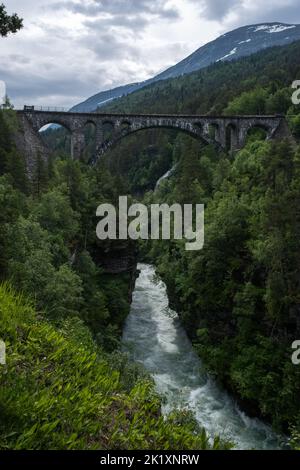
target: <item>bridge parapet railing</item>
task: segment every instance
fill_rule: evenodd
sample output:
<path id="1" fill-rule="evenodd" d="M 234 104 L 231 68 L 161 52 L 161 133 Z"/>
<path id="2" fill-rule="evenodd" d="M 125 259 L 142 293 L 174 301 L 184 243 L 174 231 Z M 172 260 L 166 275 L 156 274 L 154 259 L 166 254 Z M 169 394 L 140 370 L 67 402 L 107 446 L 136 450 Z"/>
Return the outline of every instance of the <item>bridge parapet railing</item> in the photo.
<path id="1" fill-rule="evenodd" d="M 64 107 L 46 106 L 42 106 L 38 107 L 33 108 L 38 111 L 55 112 L 67 112 L 71 111 L 69 109 Z"/>
<path id="2" fill-rule="evenodd" d="M 54 112 L 69 112 L 69 108 L 50 106 L 31 106 L 25 105 L 23 109 L 25 111 L 35 111 Z"/>

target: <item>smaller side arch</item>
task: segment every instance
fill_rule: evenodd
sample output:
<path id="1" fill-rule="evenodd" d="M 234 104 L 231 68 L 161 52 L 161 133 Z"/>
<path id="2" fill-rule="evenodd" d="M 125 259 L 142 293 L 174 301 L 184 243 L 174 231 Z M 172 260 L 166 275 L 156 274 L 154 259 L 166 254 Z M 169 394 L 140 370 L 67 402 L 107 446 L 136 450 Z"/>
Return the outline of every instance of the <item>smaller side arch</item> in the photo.
<path id="1" fill-rule="evenodd" d="M 209 138 L 213 141 L 219 142 L 219 137 L 220 127 L 218 123 L 216 122 L 210 122 L 208 125 L 208 134 Z"/>
<path id="2" fill-rule="evenodd" d="M 67 156 L 72 156 L 72 131 L 70 130 L 70 126 L 66 125 L 64 120 L 54 119 L 52 120 L 48 120 L 38 121 L 36 124 L 36 133 L 43 143 L 43 145 L 47 148 L 49 152 L 54 153 L 58 153 Z"/>
<path id="3" fill-rule="evenodd" d="M 115 122 L 112 120 L 107 119 L 102 121 L 102 128 L 103 138 L 103 142 L 108 142 L 114 138 L 115 128 Z"/>
<path id="4" fill-rule="evenodd" d="M 95 120 L 91 118 L 88 119 L 84 122 L 83 127 L 86 127 L 88 125 L 92 125 L 96 127 L 97 125 L 96 120 Z"/>
<path id="5" fill-rule="evenodd" d="M 232 152 L 238 148 L 238 129 L 235 123 L 229 123 L 226 127 L 225 133 L 226 133 L 225 139 L 225 143 L 226 151 Z"/>
<path id="6" fill-rule="evenodd" d="M 196 133 L 202 134 L 203 132 L 203 128 L 204 128 L 202 123 L 200 122 L 195 122 L 193 125 L 196 131 Z"/>
<path id="7" fill-rule="evenodd" d="M 84 161 L 88 161 L 95 156 L 97 144 L 97 127 L 96 122 L 92 119 L 87 119 L 84 125 L 84 143 L 82 155 Z"/>
<path id="8" fill-rule="evenodd" d="M 132 124 L 131 123 L 129 120 L 124 120 L 122 121 L 121 122 L 121 128 L 123 126 L 127 126 L 131 127 Z"/>
<path id="9" fill-rule="evenodd" d="M 125 136 L 126 135 L 131 131 L 132 125 L 130 121 L 129 120 L 125 120 L 120 123 L 120 128 L 121 134 Z"/>
<path id="10" fill-rule="evenodd" d="M 272 130 L 269 125 L 266 124 L 262 122 L 252 122 L 248 127 L 246 131 L 246 142 L 250 137 L 255 138 L 259 140 L 266 140 L 271 138 L 272 136 Z"/>
<path id="11" fill-rule="evenodd" d="M 114 128 L 115 128 L 115 123 L 114 121 L 109 119 L 106 119 L 102 121 L 102 125 L 103 127 L 106 126 L 110 126 Z"/>
<path id="12" fill-rule="evenodd" d="M 55 118 L 54 119 L 48 118 L 50 119 L 46 119 L 38 120 L 33 122 L 32 125 L 36 132 L 40 132 L 40 130 L 46 126 L 53 124 L 60 126 L 64 128 L 69 132 L 71 133 L 73 129 L 72 128 L 69 122 L 63 119 Z"/>

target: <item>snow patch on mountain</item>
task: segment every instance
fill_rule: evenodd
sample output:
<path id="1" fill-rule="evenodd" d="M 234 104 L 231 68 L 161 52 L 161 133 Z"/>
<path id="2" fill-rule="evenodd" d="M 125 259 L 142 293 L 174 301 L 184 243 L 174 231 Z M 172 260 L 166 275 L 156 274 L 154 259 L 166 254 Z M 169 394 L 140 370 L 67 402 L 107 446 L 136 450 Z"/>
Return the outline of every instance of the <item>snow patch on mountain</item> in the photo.
<path id="1" fill-rule="evenodd" d="M 229 57 L 235 54 L 236 54 L 237 50 L 237 47 L 235 47 L 235 48 L 231 50 L 228 54 L 217 60 L 217 62 L 224 60 Z"/>
<path id="2" fill-rule="evenodd" d="M 253 32 L 266 31 L 266 32 L 271 34 L 274 33 L 279 33 L 286 30 L 296 28 L 296 25 L 290 25 L 276 24 L 274 25 L 260 25 L 254 28 Z"/>
<path id="3" fill-rule="evenodd" d="M 121 95 L 119 96 L 114 97 L 104 100 L 105 101 L 100 101 L 98 104 L 98 106 L 102 105 L 109 102 L 113 100 L 121 97 Z"/>
<path id="4" fill-rule="evenodd" d="M 270 22 L 243 26 L 233 31 L 226 33 L 209 43 L 204 45 L 180 62 L 148 80 L 134 83 L 98 93 L 76 106 L 72 108 L 72 111 L 83 112 L 90 112 L 102 107 L 119 98 L 128 95 L 149 85 L 159 81 L 177 77 L 205 68 L 216 62 L 222 62 L 234 60 L 254 54 L 259 51 L 270 47 L 286 45 L 295 41 L 300 41 L 300 25 L 292 24 L 287 24 L 280 22 Z"/>

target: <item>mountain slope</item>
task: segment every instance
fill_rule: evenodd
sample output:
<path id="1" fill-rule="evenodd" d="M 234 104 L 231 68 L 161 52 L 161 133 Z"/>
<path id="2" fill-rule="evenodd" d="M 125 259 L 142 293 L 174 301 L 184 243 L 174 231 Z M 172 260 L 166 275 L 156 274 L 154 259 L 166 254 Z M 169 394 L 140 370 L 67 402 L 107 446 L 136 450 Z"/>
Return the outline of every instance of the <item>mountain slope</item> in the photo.
<path id="1" fill-rule="evenodd" d="M 70 111 L 81 112 L 89 112 L 93 111 L 99 107 L 107 104 L 111 101 L 115 99 L 120 97 L 125 96 L 135 91 L 140 88 L 142 84 L 134 83 L 109 90 L 101 92 L 89 98 L 85 101 L 73 107 Z"/>
<path id="2" fill-rule="evenodd" d="M 299 75 L 299 62 L 294 57 L 300 57 L 300 40 L 285 46 L 277 46 L 260 51 L 255 54 L 233 61 L 223 61 L 201 70 L 186 75 L 157 82 L 120 99 L 113 101 L 102 107 L 104 113 L 119 113 L 185 114 L 214 115 L 233 114 L 286 114 L 295 137 L 300 139 L 300 106 L 293 106 L 291 100 L 291 84 Z M 178 157 L 180 145 L 176 143 L 176 133 L 163 129 L 137 133 L 123 140 L 107 154 L 106 158 L 114 172 L 121 173 L 135 194 L 155 188 L 157 180 L 170 169 Z M 182 137 L 178 134 L 179 142 Z"/>
<path id="3" fill-rule="evenodd" d="M 129 94 L 159 80 L 164 80 L 169 78 L 173 78 L 199 70 L 217 62 L 229 61 L 253 54 L 263 49 L 279 45 L 283 45 L 291 43 L 300 39 L 300 25 L 293 25 L 281 23 L 266 23 L 242 27 L 221 36 L 215 40 L 201 47 L 192 54 L 182 61 L 151 79 L 140 83 L 134 83 L 99 93 L 89 98 L 85 101 L 73 107 L 71 111 L 80 112 L 91 112 L 113 100 Z"/>
<path id="4" fill-rule="evenodd" d="M 249 93 L 257 91 L 263 95 L 258 100 L 248 99 L 249 103 L 245 103 L 243 108 L 238 111 L 242 114 L 286 114 L 288 109 L 292 106 L 291 98 L 292 92 L 291 83 L 299 77 L 299 61 L 294 59 L 300 56 L 300 40 L 285 46 L 277 46 L 259 51 L 255 54 L 232 61 L 221 61 L 198 71 L 154 83 L 131 94 L 110 102 L 103 106 L 104 112 L 128 113 L 209 114 L 224 114 L 232 101 L 241 97 L 243 93 Z M 298 114 L 299 107 L 295 106 L 291 111 L 293 115 Z"/>
<path id="5" fill-rule="evenodd" d="M 287 44 L 300 39 L 300 25 L 291 25 L 280 23 L 267 23 L 242 27 L 237 29 L 222 36 L 200 48 L 184 60 L 157 76 L 154 80 L 172 78 L 204 68 L 216 62 L 235 59 L 250 55 L 257 52 L 262 49 L 274 46 Z"/>

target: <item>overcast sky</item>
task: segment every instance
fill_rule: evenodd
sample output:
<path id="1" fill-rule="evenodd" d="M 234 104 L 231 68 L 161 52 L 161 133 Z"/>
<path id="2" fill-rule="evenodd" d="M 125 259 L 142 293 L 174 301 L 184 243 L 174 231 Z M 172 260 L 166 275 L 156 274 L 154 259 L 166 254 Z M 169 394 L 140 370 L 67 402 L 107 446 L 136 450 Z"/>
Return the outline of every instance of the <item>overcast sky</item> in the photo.
<path id="1" fill-rule="evenodd" d="M 2 0 L 10 13 L 17 12 L 24 20 L 24 29 L 15 35 L 0 39 L 0 79 L 6 82 L 9 95 L 16 106 L 28 104 L 69 107 L 100 91 L 120 85 L 147 79 L 179 61 L 207 42 L 232 29 L 249 24 L 273 21 L 300 23 L 299 0 L 60 0 Z"/>

